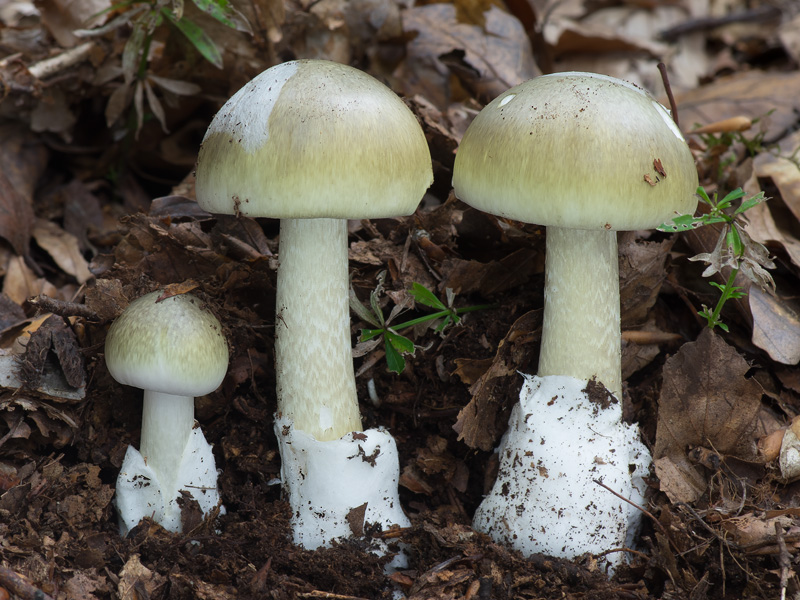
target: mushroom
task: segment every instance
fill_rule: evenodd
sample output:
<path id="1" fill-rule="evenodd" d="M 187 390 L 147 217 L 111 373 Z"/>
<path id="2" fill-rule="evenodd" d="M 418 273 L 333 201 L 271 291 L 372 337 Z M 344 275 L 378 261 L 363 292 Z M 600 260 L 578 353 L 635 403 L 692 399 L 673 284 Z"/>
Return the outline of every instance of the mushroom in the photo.
<path id="1" fill-rule="evenodd" d="M 300 509 L 332 515 L 332 522 L 345 523 L 346 513 L 331 508 L 345 487 L 358 484 L 341 474 L 338 487 L 311 501 L 289 481 L 290 456 L 299 456 L 301 481 L 317 469 L 305 462 L 317 453 L 299 451 L 290 438 L 297 431 L 316 443 L 333 442 L 362 429 L 351 354 L 347 219 L 377 218 L 412 214 L 432 180 L 432 166 L 426 139 L 414 115 L 391 90 L 365 73 L 348 66 L 322 60 L 298 60 L 274 66 L 253 79 L 228 100 L 211 122 L 198 155 L 196 186 L 198 204 L 210 212 L 281 219 L 275 324 L 276 330 L 275 360 L 278 408 L 276 430 L 281 448 L 284 483 L 295 511 L 294 540 L 312 549 L 337 536 L 338 526 L 329 527 L 321 522 L 307 530 L 298 526 Z M 382 467 L 395 481 L 394 510 L 382 509 L 380 498 L 370 499 L 365 518 L 383 523 L 406 522 L 396 500 L 397 459 L 383 443 L 382 447 L 388 463 Z M 364 432 L 350 440 L 349 456 L 355 456 L 357 445 L 372 433 Z"/>
<path id="2" fill-rule="evenodd" d="M 679 214 L 695 212 L 698 178 L 692 154 L 668 111 L 639 87 L 609 76 L 571 72 L 538 77 L 506 91 L 485 107 L 466 130 L 456 156 L 453 183 L 456 196 L 474 207 L 500 216 L 547 226 L 544 314 L 538 376 L 523 387 L 520 414 L 513 414 L 509 433 L 501 449 L 501 471 L 520 482 L 515 489 L 526 495 L 524 517 L 538 523 L 527 536 L 511 531 L 521 499 L 500 498 L 504 481 L 499 480 L 476 514 L 476 525 L 527 552 L 545 552 L 566 556 L 597 550 L 598 539 L 605 549 L 614 545 L 616 534 L 602 540 L 586 522 L 588 498 L 612 497 L 594 483 L 601 462 L 616 465 L 620 494 L 632 494 L 628 464 L 636 464 L 639 471 L 650 461 L 645 447 L 631 437 L 621 419 L 620 312 L 616 231 L 655 227 Z M 616 441 L 609 445 L 601 443 L 601 435 L 590 436 L 599 450 L 584 447 L 581 460 L 563 451 L 556 429 L 573 428 L 597 422 L 597 410 L 612 412 L 603 418 Z M 538 530 L 555 512 L 561 510 L 562 521 L 572 519 L 572 532 L 593 532 L 571 540 Z M 624 517 L 629 513 L 628 506 L 613 497 L 611 508 L 593 511 L 597 520 L 618 532 L 621 520 L 608 517 L 608 511 Z M 594 378 L 613 394 L 606 408 L 589 399 L 581 390 Z M 535 457 L 525 459 L 526 473 L 503 466 L 502 461 L 525 455 L 515 446 L 535 437 L 537 443 L 527 448 Z M 556 497 L 537 489 L 549 478 L 559 478 L 564 495 Z M 570 395 L 565 393 L 563 375 L 580 383 Z M 551 387 L 545 379 L 557 376 Z"/>
<path id="3" fill-rule="evenodd" d="M 128 448 L 117 482 L 116 501 L 123 536 L 145 516 L 150 516 L 170 531 L 181 532 L 181 511 L 176 500 L 184 491 L 196 499 L 205 515 L 218 504 L 217 473 L 211 448 L 194 420 L 194 397 L 210 393 L 218 387 L 226 374 L 228 363 L 228 347 L 219 321 L 190 294 L 162 298 L 163 291 L 156 291 L 135 299 L 109 329 L 105 345 L 105 359 L 109 371 L 115 381 L 144 389 L 140 449 Z"/>

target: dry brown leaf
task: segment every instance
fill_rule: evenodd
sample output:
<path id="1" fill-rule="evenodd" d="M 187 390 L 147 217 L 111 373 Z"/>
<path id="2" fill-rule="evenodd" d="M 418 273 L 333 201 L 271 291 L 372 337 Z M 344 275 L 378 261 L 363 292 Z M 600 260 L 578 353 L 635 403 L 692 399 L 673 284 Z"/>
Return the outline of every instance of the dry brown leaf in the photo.
<path id="1" fill-rule="evenodd" d="M 695 125 L 702 125 L 741 115 L 761 120 L 754 128 L 764 130 L 767 143 L 778 139 L 795 124 L 797 111 L 800 107 L 800 72 L 766 72 L 753 70 L 743 72 L 727 77 L 721 78 L 712 83 L 678 95 L 676 98 L 681 126 L 684 131 L 691 131 Z"/>
<path id="2" fill-rule="evenodd" d="M 792 233 L 794 217 L 776 219 L 773 215 L 773 209 L 779 215 L 786 210 L 782 205 L 786 205 L 782 198 L 775 197 L 764 203 L 760 203 L 746 212 L 748 222 L 746 230 L 752 239 L 763 244 L 776 243 L 782 246 L 794 265 L 800 267 L 800 241 Z M 753 192 L 749 189 L 745 188 L 749 195 Z"/>
<path id="3" fill-rule="evenodd" d="M 675 239 L 670 238 L 657 243 L 639 239 L 632 232 L 620 233 L 619 254 L 620 303 L 621 304 L 622 328 L 634 327 L 645 322 L 647 315 L 657 298 L 666 275 L 665 264 Z"/>
<path id="4" fill-rule="evenodd" d="M 165 580 L 164 576 L 143 566 L 141 562 L 138 554 L 133 554 L 127 561 L 119 574 L 120 578 L 118 586 L 118 593 L 120 600 L 139 600 L 142 596 L 140 589 L 144 591 L 149 597 L 153 594 L 157 588 L 164 584 Z"/>
<path id="5" fill-rule="evenodd" d="M 443 279 L 440 288 L 451 288 L 456 294 L 464 294 L 474 292 L 478 292 L 485 296 L 490 296 L 517 288 L 527 283 L 534 274 L 542 273 L 544 258 L 541 252 L 528 248 L 521 248 L 496 261 L 483 262 L 454 258 L 443 261 L 440 269 Z"/>
<path id="6" fill-rule="evenodd" d="M 94 600 L 99 597 L 94 592 L 100 592 L 100 596 L 107 597 L 111 590 L 108 581 L 106 577 L 97 575 L 90 576 L 89 570 L 77 571 L 64 585 L 64 592 L 70 600 Z"/>
<path id="7" fill-rule="evenodd" d="M 54 222 L 41 219 L 36 219 L 32 234 L 38 245 L 47 252 L 64 272 L 74 277 L 81 285 L 93 277 L 88 267 L 88 263 L 82 255 L 78 239 L 73 235 L 65 231 Z"/>
<path id="8" fill-rule="evenodd" d="M 622 333 L 621 358 L 621 372 L 623 381 L 652 362 L 661 352 L 660 344 L 670 342 L 670 334 L 660 331 L 652 319 L 635 331 L 627 331 Z"/>
<path id="9" fill-rule="evenodd" d="M 409 34 L 415 36 L 407 45 L 407 58 L 397 75 L 404 84 L 406 95 L 420 94 L 444 110 L 450 103 L 448 67 L 472 93 L 488 101 L 507 89 L 539 74 L 533 59 L 529 40 L 520 21 L 494 5 L 483 14 L 484 25 L 461 22 L 455 4 L 439 3 L 410 8 L 403 11 L 403 28 Z"/>
<path id="10" fill-rule="evenodd" d="M 43 278 L 38 278 L 25 263 L 22 257 L 16 256 L 9 259 L 6 268 L 6 272 L 3 282 L 2 291 L 17 304 L 22 305 L 29 297 L 43 294 L 55 298 L 63 298 L 55 286 Z"/>
<path id="11" fill-rule="evenodd" d="M 674 460 L 665 456 L 654 461 L 656 475 L 659 480 L 660 490 L 665 493 L 672 503 L 693 503 L 701 497 L 706 488 L 706 483 L 685 457 L 678 457 Z"/>
<path id="12" fill-rule="evenodd" d="M 522 381 L 516 370 L 526 368 L 531 361 L 538 345 L 534 343 L 541 335 L 542 310 L 534 310 L 523 315 L 515 322 L 499 345 L 495 356 L 488 368 L 470 388 L 472 399 L 459 413 L 453 428 L 468 446 L 485 450 L 491 450 L 507 427 L 507 419 L 511 408 L 517 400 L 514 390 L 518 394 Z"/>
<path id="13" fill-rule="evenodd" d="M 113 4 L 110 0 L 43 0 L 39 6 L 43 23 L 47 29 L 62 47 L 68 48 L 80 41 L 73 33 L 78 28 L 91 27 L 104 21 L 107 16 L 106 10 Z"/>
<path id="14" fill-rule="evenodd" d="M 797 303 L 791 300 L 765 292 L 756 286 L 751 286 L 748 299 L 753 319 L 753 327 L 752 340 L 755 345 L 767 352 L 774 361 L 784 364 L 794 365 L 800 362 L 800 318 Z"/>
<path id="15" fill-rule="evenodd" d="M 755 175 L 762 178 L 771 178 L 780 192 L 782 200 L 791 211 L 795 218 L 800 219 L 800 169 L 795 154 L 800 146 L 800 131 L 796 131 L 782 139 L 778 144 L 777 148 L 773 147 L 757 155 L 754 160 Z"/>
<path id="16" fill-rule="evenodd" d="M 32 134 L 16 124 L 7 123 L 0 126 L 0 182 L 0 236 L 8 241 L 18 255 L 28 255 L 28 243 L 34 218 L 32 205 L 35 186 L 47 158 L 47 154 L 40 142 L 31 138 Z"/>
<path id="17" fill-rule="evenodd" d="M 746 360 L 713 331 L 706 327 L 695 342 L 684 344 L 678 352 L 667 360 L 663 369 L 663 381 L 659 403 L 659 413 L 653 458 L 685 456 L 688 449 L 696 447 L 710 448 L 721 454 L 748 460 L 756 456 L 754 433 L 761 404 L 762 388 L 755 380 L 744 378 L 749 366 Z"/>
<path id="18" fill-rule="evenodd" d="M 32 334 L 26 346 L 25 353 L 20 365 L 21 377 L 27 385 L 36 388 L 40 386 L 50 365 L 48 360 L 51 350 L 57 359 L 67 383 L 73 388 L 83 388 L 86 379 L 83 358 L 73 331 L 61 316 L 52 315 L 37 329 Z"/>

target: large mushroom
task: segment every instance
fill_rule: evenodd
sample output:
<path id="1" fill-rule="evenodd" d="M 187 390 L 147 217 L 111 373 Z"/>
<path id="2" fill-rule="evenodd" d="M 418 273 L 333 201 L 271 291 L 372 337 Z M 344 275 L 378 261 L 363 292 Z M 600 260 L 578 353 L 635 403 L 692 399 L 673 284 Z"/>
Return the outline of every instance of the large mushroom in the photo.
<path id="1" fill-rule="evenodd" d="M 521 221 L 546 225 L 545 304 L 538 377 L 528 378 L 501 447 L 500 474 L 494 488 L 476 513 L 475 526 L 527 553 L 542 552 L 562 556 L 607 550 L 623 543 L 633 509 L 593 482 L 598 478 L 623 495 L 640 500 L 642 490 L 631 486 L 631 468 L 640 476 L 650 459 L 634 430 L 621 421 L 620 312 L 616 231 L 650 228 L 695 210 L 698 179 L 692 154 L 668 111 L 639 87 L 605 75 L 570 72 L 538 77 L 506 91 L 481 110 L 464 134 L 455 162 L 453 182 L 456 196 L 477 209 Z M 583 391 L 594 378 L 612 394 L 605 403 Z"/>
<path id="2" fill-rule="evenodd" d="M 280 64 L 261 73 L 230 98 L 214 118 L 204 138 L 198 158 L 196 184 L 198 204 L 211 212 L 281 219 L 276 309 L 276 365 L 278 412 L 276 431 L 281 447 L 283 483 L 294 510 L 294 540 L 312 549 L 351 532 L 346 516 L 352 509 L 367 502 L 366 521 L 381 524 L 408 523 L 397 501 L 398 460 L 393 440 L 385 431 L 358 432 L 361 428 L 351 352 L 347 220 L 412 214 L 433 178 L 427 141 L 414 115 L 390 89 L 356 68 L 322 60 L 300 60 Z M 349 475 L 346 466 L 364 462 L 364 447 L 375 446 L 371 470 L 383 473 L 384 484 L 363 487 L 357 474 Z M 320 476 L 330 469 L 317 467 L 319 460 L 335 450 L 338 454 L 332 484 L 319 485 Z M 372 492 L 394 488 L 393 494 Z M 353 487 L 362 490 L 353 498 Z"/>
<path id="3" fill-rule="evenodd" d="M 217 473 L 211 448 L 194 419 L 194 398 L 214 391 L 222 382 L 228 367 L 228 347 L 219 321 L 191 294 L 162 297 L 162 292 L 156 291 L 134 300 L 110 327 L 105 344 L 105 360 L 110 373 L 116 381 L 144 389 L 140 450 L 129 446 L 117 481 L 116 500 L 122 535 L 148 515 L 169 530 L 178 532 L 182 531 L 181 510 L 177 500 L 184 491 L 197 500 L 203 513 L 207 514 L 218 505 Z"/>

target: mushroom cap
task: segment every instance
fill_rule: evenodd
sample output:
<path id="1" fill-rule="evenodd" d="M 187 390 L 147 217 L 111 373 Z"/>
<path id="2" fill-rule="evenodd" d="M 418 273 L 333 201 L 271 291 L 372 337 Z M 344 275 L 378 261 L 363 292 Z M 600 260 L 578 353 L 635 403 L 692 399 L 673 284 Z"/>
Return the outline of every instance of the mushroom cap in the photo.
<path id="1" fill-rule="evenodd" d="M 374 218 L 412 214 L 432 180 L 432 164 L 426 139 L 414 115 L 395 93 L 366 73 L 346 65 L 320 60 L 300 60 L 279 64 L 261 73 L 231 97 L 212 120 L 199 152 L 196 174 L 196 194 L 199 205 L 209 212 L 280 218 Z"/>
<path id="2" fill-rule="evenodd" d="M 692 154 L 668 111 L 639 87 L 612 77 L 590 73 L 568 72 L 537 77 L 505 91 L 482 110 L 466 130 L 455 158 L 453 184 L 456 196 L 479 210 L 520 221 L 564 228 L 626 230 L 656 227 L 680 214 L 693 213 L 697 204 L 698 175 Z"/>
<path id="3" fill-rule="evenodd" d="M 157 291 L 134 300 L 109 329 L 105 345 L 105 358 L 108 369 L 114 379 L 123 384 L 162 393 L 183 396 L 198 396 L 212 392 L 220 385 L 226 373 L 228 364 L 228 347 L 219 321 L 203 307 L 198 299 L 190 294 L 176 295 L 157 302 L 163 292 Z"/>

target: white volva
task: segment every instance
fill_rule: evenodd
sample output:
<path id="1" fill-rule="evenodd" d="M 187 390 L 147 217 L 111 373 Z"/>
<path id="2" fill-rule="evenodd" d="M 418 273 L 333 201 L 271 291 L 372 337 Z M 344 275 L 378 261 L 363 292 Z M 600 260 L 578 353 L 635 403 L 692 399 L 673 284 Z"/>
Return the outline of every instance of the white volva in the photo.
<path id="1" fill-rule="evenodd" d="M 500 467 L 494 487 L 481 504 L 474 518 L 474 526 L 527 555 L 538 553 L 561 557 L 573 557 L 588 553 L 600 554 L 608 550 L 630 547 L 641 516 L 640 511 L 597 484 L 597 479 L 615 492 L 641 506 L 644 502 L 645 477 L 651 460 L 649 451 L 639 439 L 638 428 L 622 423 L 620 402 L 615 401 L 604 407 L 591 401 L 584 391 L 587 382 L 566 376 L 525 376 L 525 383 L 510 418 L 509 427 L 499 447 Z M 619 550 L 604 557 L 613 567 L 626 557 Z"/>

